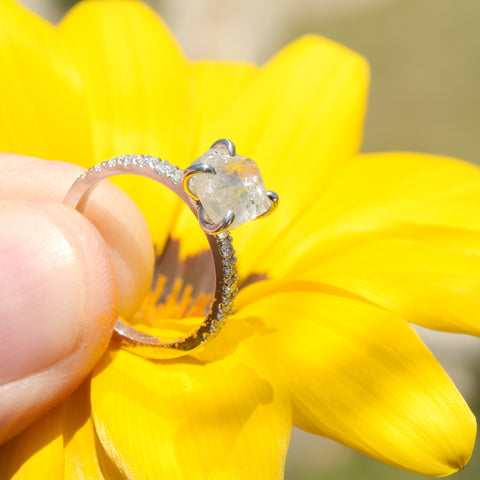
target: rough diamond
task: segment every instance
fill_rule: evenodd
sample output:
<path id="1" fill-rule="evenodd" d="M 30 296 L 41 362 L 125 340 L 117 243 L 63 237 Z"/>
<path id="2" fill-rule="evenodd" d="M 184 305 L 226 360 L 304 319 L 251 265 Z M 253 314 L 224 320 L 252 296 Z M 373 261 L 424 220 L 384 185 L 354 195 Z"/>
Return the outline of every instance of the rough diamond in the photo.
<path id="1" fill-rule="evenodd" d="M 217 145 L 195 160 L 192 165 L 204 163 L 213 166 L 216 174 L 204 173 L 196 175 L 190 180 L 189 189 L 197 196 L 203 207 L 208 220 L 213 224 L 220 223 L 231 210 L 235 215 L 235 219 L 230 229 L 256 218 L 269 210 L 271 206 L 271 201 L 266 195 L 265 187 L 259 170 L 255 162 L 239 155 L 231 156 L 223 145 Z"/>

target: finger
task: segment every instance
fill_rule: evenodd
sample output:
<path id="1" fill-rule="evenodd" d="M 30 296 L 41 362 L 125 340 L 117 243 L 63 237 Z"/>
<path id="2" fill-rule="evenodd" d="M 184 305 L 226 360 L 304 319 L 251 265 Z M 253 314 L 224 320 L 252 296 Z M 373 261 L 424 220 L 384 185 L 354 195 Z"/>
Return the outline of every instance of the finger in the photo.
<path id="1" fill-rule="evenodd" d="M 106 180 L 98 186 L 90 197 L 83 215 L 91 221 L 107 243 L 117 276 L 120 314 L 128 318 L 138 309 L 150 286 L 153 271 L 154 253 L 149 231 L 143 216 L 132 200 L 118 188 Z M 67 191 L 74 181 L 84 170 L 80 167 L 69 163 L 50 161 L 10 154 L 0 154 L 0 177 L 2 181 L 0 188 L 0 200 L 31 200 L 46 199 L 62 202 Z"/>
<path id="2" fill-rule="evenodd" d="M 91 223 L 76 211 L 58 203 L 35 201 L 30 203 L 0 202 L 0 444 L 14 436 L 54 405 L 70 394 L 85 378 L 106 349 L 117 314 L 117 292 L 114 268 L 105 242 Z"/>

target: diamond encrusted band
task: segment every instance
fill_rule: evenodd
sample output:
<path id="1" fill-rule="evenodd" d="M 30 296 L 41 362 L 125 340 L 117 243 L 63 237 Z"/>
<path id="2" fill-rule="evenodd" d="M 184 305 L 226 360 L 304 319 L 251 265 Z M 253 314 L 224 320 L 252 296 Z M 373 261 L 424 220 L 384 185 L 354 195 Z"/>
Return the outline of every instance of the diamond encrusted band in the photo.
<path id="1" fill-rule="evenodd" d="M 222 139 L 214 143 L 209 151 L 183 170 L 161 159 L 145 155 L 123 155 L 98 164 L 89 169 L 76 180 L 67 193 L 64 203 L 82 212 L 89 195 L 99 182 L 109 177 L 124 174 L 140 175 L 157 181 L 167 187 L 185 202 L 197 218 L 208 240 L 214 265 L 215 279 L 215 290 L 210 310 L 202 324 L 189 336 L 168 340 L 159 338 L 136 329 L 117 318 L 113 333 L 121 342 L 122 347 L 138 355 L 149 358 L 165 359 L 183 356 L 201 347 L 216 336 L 230 314 L 237 291 L 237 270 L 235 252 L 228 228 L 271 213 L 278 204 L 278 196 L 273 192 L 265 190 L 258 167 L 253 161 L 236 155 L 234 144 L 230 140 Z M 223 194 L 221 202 L 215 203 L 215 197 Z M 218 215 L 217 222 L 212 221 Z"/>

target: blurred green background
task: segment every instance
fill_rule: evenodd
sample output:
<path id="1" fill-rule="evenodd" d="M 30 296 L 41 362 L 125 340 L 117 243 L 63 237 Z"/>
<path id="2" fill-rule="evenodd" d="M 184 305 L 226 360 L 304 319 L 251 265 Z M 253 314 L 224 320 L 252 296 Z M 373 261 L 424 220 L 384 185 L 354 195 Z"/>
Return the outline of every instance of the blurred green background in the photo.
<path id="1" fill-rule="evenodd" d="M 241 59 L 262 63 L 288 42 L 306 33 L 316 33 L 333 39 L 364 55 L 371 63 L 371 87 L 363 151 L 411 150 L 458 157 L 480 164 L 480 0 L 242 0 L 150 0 L 150 4 L 163 16 L 191 58 L 208 57 Z M 366 479 L 413 480 L 425 477 L 393 468 L 321 438 L 295 430 L 287 462 L 286 480 L 362 480 Z M 433 333 L 421 330 L 421 334 L 457 384 L 478 417 L 479 412 L 480 370 L 477 340 L 462 336 Z M 53 22 L 58 21 L 75 0 L 22 0 L 25 5 Z M 456 480 L 478 480 L 480 476 L 480 446 L 465 469 L 451 477 Z"/>

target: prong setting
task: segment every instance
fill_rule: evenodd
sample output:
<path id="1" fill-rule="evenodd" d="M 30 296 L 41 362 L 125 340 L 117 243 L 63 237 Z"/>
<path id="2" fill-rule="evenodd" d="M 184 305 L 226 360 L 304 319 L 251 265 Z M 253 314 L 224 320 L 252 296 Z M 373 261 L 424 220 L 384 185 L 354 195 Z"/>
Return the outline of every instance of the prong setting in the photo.
<path id="1" fill-rule="evenodd" d="M 198 201 L 198 197 L 190 190 L 189 185 L 189 180 L 196 175 L 203 173 L 216 174 L 215 168 L 208 164 L 204 163 L 197 164 L 191 165 L 184 170 L 182 175 L 182 179 L 181 179 L 183 187 L 186 193 L 195 200 Z"/>
<path id="2" fill-rule="evenodd" d="M 220 139 L 213 143 L 210 148 L 214 148 L 219 145 L 221 145 L 225 146 L 230 156 L 233 157 L 236 155 L 236 149 L 235 145 L 231 140 L 227 139 L 223 138 L 225 139 Z"/>
<path id="3" fill-rule="evenodd" d="M 200 203 L 198 217 L 201 227 L 207 234 L 212 235 L 217 235 L 227 231 L 234 221 L 235 220 L 235 216 L 234 212 L 229 210 L 226 215 L 224 219 L 219 223 L 215 224 L 210 223 L 205 217 L 205 212 L 203 207 Z"/>
<path id="4" fill-rule="evenodd" d="M 273 191 L 267 191 L 265 192 L 267 197 L 271 201 L 271 205 L 269 209 L 264 213 L 258 216 L 256 219 L 264 218 L 268 216 L 274 212 L 277 208 L 279 203 L 279 197 L 277 193 Z"/>

